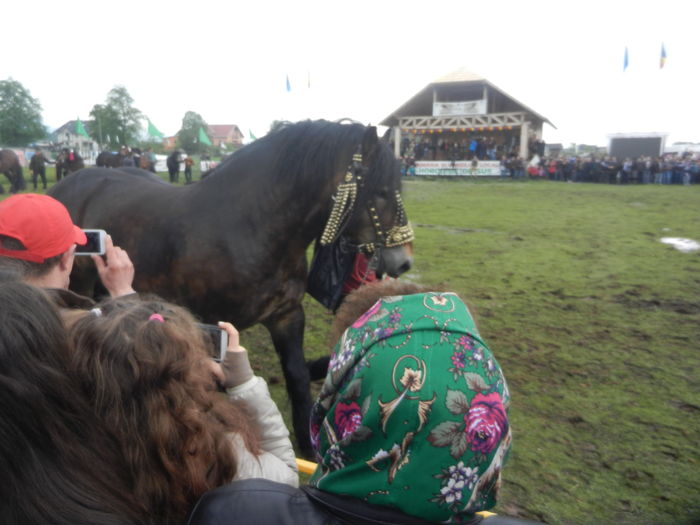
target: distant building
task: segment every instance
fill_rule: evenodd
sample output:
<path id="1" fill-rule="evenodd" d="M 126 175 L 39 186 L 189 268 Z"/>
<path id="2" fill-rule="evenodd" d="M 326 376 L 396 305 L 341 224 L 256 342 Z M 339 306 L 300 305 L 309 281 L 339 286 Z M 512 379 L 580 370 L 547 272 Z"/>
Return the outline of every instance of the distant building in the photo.
<path id="1" fill-rule="evenodd" d="M 668 133 L 654 133 L 618 133 L 608 135 L 609 141 L 608 153 L 619 160 L 627 158 L 634 159 L 641 156 L 659 157 L 664 152 L 665 144 Z"/>
<path id="2" fill-rule="evenodd" d="M 564 149 L 562 143 L 549 143 L 545 145 L 545 156 L 553 157 L 557 157 L 561 154 Z"/>
<path id="3" fill-rule="evenodd" d="M 177 136 L 171 136 L 169 137 L 163 137 L 162 142 L 165 151 L 170 151 L 175 149 L 177 145 Z"/>
<path id="4" fill-rule="evenodd" d="M 96 158 L 99 152 L 99 144 L 90 137 L 86 137 L 77 133 L 77 120 L 70 120 L 60 127 L 51 133 L 50 137 L 55 146 L 59 148 L 67 148 L 72 149 L 80 155 L 87 164 L 94 164 Z M 83 126 L 88 134 L 94 124 L 94 121 L 82 121 Z"/>
<path id="5" fill-rule="evenodd" d="M 664 153 L 687 154 L 700 154 L 700 143 L 680 142 L 676 142 L 671 145 L 664 148 Z"/>
<path id="6" fill-rule="evenodd" d="M 223 144 L 227 145 L 242 146 L 244 137 L 237 125 L 208 125 L 208 135 L 212 142 L 212 146 L 220 146 Z"/>
<path id="7" fill-rule="evenodd" d="M 392 127 L 392 137 L 396 157 L 410 156 L 415 144 L 431 152 L 427 159 L 423 155 L 423 162 L 430 167 L 426 174 L 449 175 L 471 170 L 469 166 L 463 168 L 460 163 L 478 157 L 479 165 L 476 174 L 499 174 L 498 159 L 505 156 L 518 156 L 528 160 L 533 154 L 543 155 L 545 147 L 542 137 L 543 123 L 553 125 L 548 119 L 523 104 L 484 78 L 465 69 L 460 69 L 431 83 L 394 111 L 379 124 Z M 490 155 L 474 154 L 473 143 L 484 144 Z M 464 145 L 468 148 L 467 154 L 463 155 Z M 416 156 L 418 170 L 422 169 Z M 484 172 L 479 173 L 483 162 Z"/>

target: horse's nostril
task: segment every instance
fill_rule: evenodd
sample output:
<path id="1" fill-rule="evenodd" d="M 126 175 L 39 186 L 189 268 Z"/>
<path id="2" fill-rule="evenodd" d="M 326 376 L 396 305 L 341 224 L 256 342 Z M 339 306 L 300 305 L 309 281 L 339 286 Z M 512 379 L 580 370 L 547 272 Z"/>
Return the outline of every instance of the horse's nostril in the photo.
<path id="1" fill-rule="evenodd" d="M 399 270 L 399 274 L 402 274 L 408 271 L 411 267 L 411 261 L 406 261 L 400 266 Z"/>

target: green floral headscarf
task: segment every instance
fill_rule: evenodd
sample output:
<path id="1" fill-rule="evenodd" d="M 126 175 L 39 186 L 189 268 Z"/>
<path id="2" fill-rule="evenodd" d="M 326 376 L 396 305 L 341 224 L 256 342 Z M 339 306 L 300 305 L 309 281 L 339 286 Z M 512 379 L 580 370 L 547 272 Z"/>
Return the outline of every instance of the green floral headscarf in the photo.
<path id="1" fill-rule="evenodd" d="M 507 414 L 509 399 L 508 388 L 498 363 L 482 340 L 465 305 L 457 295 L 450 293 L 426 293 L 404 296 L 386 297 L 377 302 L 343 334 L 333 353 L 323 388 L 312 410 L 311 433 L 319 464 L 309 484 L 326 492 L 355 497 L 372 503 L 396 508 L 404 513 L 430 521 L 459 523 L 472 517 L 475 512 L 493 507 L 500 484 L 500 471 L 512 443 Z"/>

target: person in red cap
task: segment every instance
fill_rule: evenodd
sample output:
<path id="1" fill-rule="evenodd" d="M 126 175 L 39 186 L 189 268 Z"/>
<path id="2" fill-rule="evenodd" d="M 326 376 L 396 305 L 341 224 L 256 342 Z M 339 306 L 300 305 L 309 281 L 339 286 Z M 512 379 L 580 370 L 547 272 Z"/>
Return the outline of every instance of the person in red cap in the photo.
<path id="1" fill-rule="evenodd" d="M 66 308 L 87 308 L 94 304 L 91 300 L 68 291 L 74 259 L 75 246 L 85 244 L 87 240 L 82 230 L 73 223 L 65 206 L 54 198 L 38 194 L 17 194 L 0 202 L 0 270 L 14 274 L 19 280 L 51 291 L 58 306 Z M 117 297 L 135 293 L 132 287 L 134 267 L 126 251 L 114 245 L 109 234 L 105 241 L 105 261 L 100 255 L 91 255 L 101 280 L 111 297 Z"/>

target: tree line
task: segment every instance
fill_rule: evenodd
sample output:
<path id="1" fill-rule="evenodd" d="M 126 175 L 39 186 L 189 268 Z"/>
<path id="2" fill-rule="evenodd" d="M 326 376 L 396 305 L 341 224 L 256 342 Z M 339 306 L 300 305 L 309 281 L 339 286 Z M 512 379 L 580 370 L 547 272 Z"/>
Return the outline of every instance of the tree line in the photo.
<path id="1" fill-rule="evenodd" d="M 124 86 L 117 85 L 109 91 L 104 103 L 94 105 L 89 114 L 92 120 L 86 128 L 88 135 L 104 149 L 117 149 L 124 145 L 133 145 L 142 143 L 142 122 L 145 118 L 144 114 L 134 106 L 134 101 Z M 18 81 L 10 78 L 0 81 L 0 146 L 24 147 L 47 138 L 49 134 L 43 123 L 41 103 Z M 177 146 L 192 154 L 205 152 L 207 147 L 198 140 L 199 129 L 208 130 L 207 123 L 200 114 L 189 110 L 183 117 L 181 129 L 177 132 Z"/>

